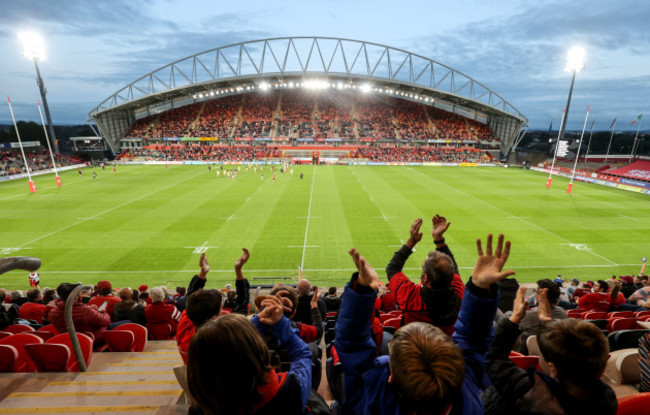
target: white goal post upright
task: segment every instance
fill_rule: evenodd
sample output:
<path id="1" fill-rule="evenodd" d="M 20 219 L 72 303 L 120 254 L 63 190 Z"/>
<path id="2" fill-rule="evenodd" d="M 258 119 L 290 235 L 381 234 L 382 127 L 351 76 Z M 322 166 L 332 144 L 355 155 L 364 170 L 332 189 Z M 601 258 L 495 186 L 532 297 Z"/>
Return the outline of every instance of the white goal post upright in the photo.
<path id="1" fill-rule="evenodd" d="M 43 115 L 40 103 L 37 99 L 37 104 L 43 128 L 45 135 L 46 140 L 50 154 L 54 172 L 55 174 L 55 178 L 57 186 L 59 187 L 62 185 L 60 177 L 57 170 L 56 164 L 50 143 L 49 135 L 48 134 L 44 120 Z"/>
<path id="2" fill-rule="evenodd" d="M 29 182 L 28 180 L 29 187 L 31 194 L 36 192 L 35 184 L 32 180 L 29 168 L 22 144 L 19 132 L 14 115 L 10 99 L 7 95 L 7 99 L 12 119 L 13 123 L 15 127 L 17 137 L 24 162 Z"/>
<path id="3" fill-rule="evenodd" d="M 569 193 L 569 195 L 572 191 L 574 178 L 580 151 L 583 138 L 586 127 L 587 122 L 589 115 L 590 110 L 590 106 L 588 106 L 588 108 L 583 128 L 578 145 L 577 151 L 576 152 L 576 156 L 569 185 L 568 184 L 567 193 Z"/>

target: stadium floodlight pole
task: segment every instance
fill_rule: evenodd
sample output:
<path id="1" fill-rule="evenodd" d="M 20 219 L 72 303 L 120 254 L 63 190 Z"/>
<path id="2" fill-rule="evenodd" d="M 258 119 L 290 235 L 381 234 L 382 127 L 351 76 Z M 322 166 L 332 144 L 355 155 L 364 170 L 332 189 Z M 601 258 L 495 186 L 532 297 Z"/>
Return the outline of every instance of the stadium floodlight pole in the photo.
<path id="1" fill-rule="evenodd" d="M 567 61 L 566 70 L 572 71 L 572 79 L 566 106 L 565 109 L 556 145 L 556 149 L 549 177 L 547 181 L 547 188 L 551 187 L 552 179 L 552 175 L 558 148 L 561 140 L 564 138 L 565 129 L 571 101 L 575 80 L 576 74 L 584 68 L 584 62 L 585 52 L 583 48 L 579 47 L 574 47 L 567 52 Z"/>
<path id="2" fill-rule="evenodd" d="M 57 186 L 59 187 L 62 185 L 60 177 L 58 174 L 56 163 L 54 158 L 47 131 L 43 117 L 43 114 L 41 108 L 40 103 L 37 99 L 37 104 L 39 111 L 40 116 L 42 123 L 43 128 L 51 158 L 51 160 L 53 164 L 53 169 L 55 173 L 55 178 Z"/>
<path id="3" fill-rule="evenodd" d="M 616 126 L 617 118 L 617 116 L 610 127 L 612 130 L 609 141 L 605 159 L 605 163 L 606 163 L 608 158 L 611 146 L 612 141 Z"/>
<path id="4" fill-rule="evenodd" d="M 580 151 L 582 142 L 588 119 L 590 110 L 590 106 L 588 106 L 587 114 L 585 120 L 579 142 L 577 150 L 571 177 L 570 182 L 567 189 L 567 193 L 571 193 L 572 191 L 574 178 Z"/>
<path id="5" fill-rule="evenodd" d="M 22 144 L 17 124 L 16 123 L 11 103 L 10 99 L 7 95 L 7 99 L 13 123 L 15 127 L 16 132 L 19 145 L 25 165 L 26 170 L 28 177 L 28 181 L 30 192 L 32 193 L 36 192 L 35 184 L 32 180 L 27 161 Z"/>
<path id="6" fill-rule="evenodd" d="M 45 60 L 45 49 L 44 42 L 41 36 L 32 32 L 24 32 L 19 35 L 22 46 L 22 50 L 24 57 L 34 61 L 37 77 L 37 83 L 43 104 L 50 134 L 49 135 L 54 147 L 54 150 L 59 153 L 58 143 L 56 137 L 46 97 L 47 90 L 45 87 L 44 82 L 41 76 L 38 64 L 38 60 Z"/>
<path id="7" fill-rule="evenodd" d="M 588 142 L 588 146 L 585 155 L 585 162 L 587 161 L 587 157 L 589 153 L 592 136 L 593 132 L 593 128 L 595 123 L 595 118 L 592 122 L 590 129 L 590 134 Z"/>
<path id="8" fill-rule="evenodd" d="M 635 150 L 636 152 L 637 141 L 642 121 L 642 115 L 638 116 L 633 122 L 639 121 L 638 122 L 637 130 L 633 144 L 630 158 L 629 162 L 632 162 L 634 158 Z"/>

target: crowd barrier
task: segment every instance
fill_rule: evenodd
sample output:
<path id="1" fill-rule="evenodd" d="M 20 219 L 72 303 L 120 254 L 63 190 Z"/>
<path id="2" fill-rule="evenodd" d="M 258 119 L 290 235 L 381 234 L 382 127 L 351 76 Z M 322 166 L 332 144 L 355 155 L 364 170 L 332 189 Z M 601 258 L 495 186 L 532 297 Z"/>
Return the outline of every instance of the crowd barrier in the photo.
<path id="1" fill-rule="evenodd" d="M 26 178 L 28 177 L 27 173 L 19 173 L 21 174 L 16 174 L 0 177 L 0 182 Z M 86 167 L 86 164 L 74 164 L 76 165 L 65 166 L 57 168 L 58 172 L 77 169 L 79 167 Z M 31 173 L 31 177 L 36 176 L 47 174 L 54 173 L 54 169 L 46 169 L 44 170 L 39 170 Z"/>

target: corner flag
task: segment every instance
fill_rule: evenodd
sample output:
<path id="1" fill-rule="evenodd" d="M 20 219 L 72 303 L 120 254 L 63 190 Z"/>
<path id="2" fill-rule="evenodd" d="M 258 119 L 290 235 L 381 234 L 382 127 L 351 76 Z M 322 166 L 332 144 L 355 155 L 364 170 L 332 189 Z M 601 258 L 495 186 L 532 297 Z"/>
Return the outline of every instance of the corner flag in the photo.
<path id="1" fill-rule="evenodd" d="M 641 121 L 642 119 L 643 114 L 640 114 L 639 116 L 634 119 L 631 123 L 631 125 L 634 125 L 637 121 Z"/>

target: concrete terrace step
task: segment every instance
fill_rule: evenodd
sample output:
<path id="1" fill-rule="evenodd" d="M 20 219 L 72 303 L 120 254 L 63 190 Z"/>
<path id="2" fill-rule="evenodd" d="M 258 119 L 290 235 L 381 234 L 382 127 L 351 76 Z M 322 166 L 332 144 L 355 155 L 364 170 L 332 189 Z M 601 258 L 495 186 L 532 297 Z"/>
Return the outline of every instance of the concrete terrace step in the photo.
<path id="1" fill-rule="evenodd" d="M 176 349 L 175 341 L 157 341 L 148 343 L 142 353 L 94 353 L 88 371 L 81 373 L 48 373 L 0 374 L 0 414 L 64 414 L 75 413 L 154 414 L 158 415 L 175 414 L 187 414 L 188 407 L 181 398 L 182 391 L 173 374 L 173 367 L 182 365 L 182 360 Z"/>

